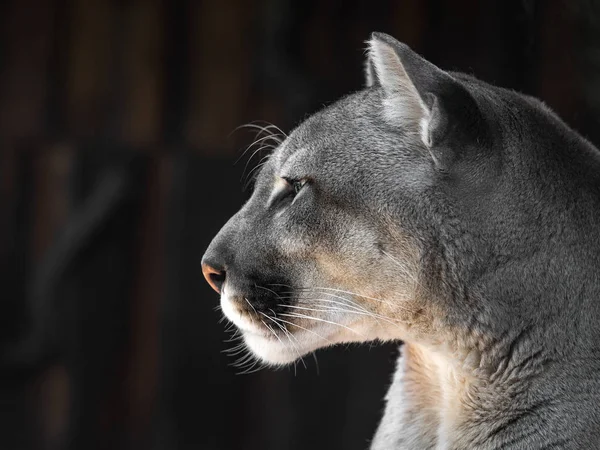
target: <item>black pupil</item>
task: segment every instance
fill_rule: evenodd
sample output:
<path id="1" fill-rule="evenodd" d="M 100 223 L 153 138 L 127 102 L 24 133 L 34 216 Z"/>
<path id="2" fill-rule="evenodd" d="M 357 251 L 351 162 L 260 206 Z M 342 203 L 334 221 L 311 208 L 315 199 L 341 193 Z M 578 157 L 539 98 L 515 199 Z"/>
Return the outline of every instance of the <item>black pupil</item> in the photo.
<path id="1" fill-rule="evenodd" d="M 293 188 L 296 194 L 300 191 L 302 187 L 302 183 L 299 181 L 294 181 L 293 184 Z"/>

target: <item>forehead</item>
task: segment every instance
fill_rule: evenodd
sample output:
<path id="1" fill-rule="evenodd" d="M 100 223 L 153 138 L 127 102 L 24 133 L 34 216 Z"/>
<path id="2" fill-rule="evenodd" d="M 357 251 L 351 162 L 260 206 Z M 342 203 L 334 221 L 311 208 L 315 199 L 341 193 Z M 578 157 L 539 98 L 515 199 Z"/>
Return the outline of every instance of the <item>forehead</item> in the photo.
<path id="1" fill-rule="evenodd" d="M 368 134 L 372 134 L 379 121 L 377 120 L 379 112 L 378 92 L 374 90 L 365 90 L 350 95 L 340 100 L 311 116 L 296 128 L 279 148 L 274 153 L 272 159 L 272 167 L 276 170 L 283 168 L 291 162 L 295 165 L 315 165 L 314 169 L 324 168 L 333 163 L 339 164 L 340 159 L 347 160 L 352 158 L 352 154 L 368 147 Z"/>

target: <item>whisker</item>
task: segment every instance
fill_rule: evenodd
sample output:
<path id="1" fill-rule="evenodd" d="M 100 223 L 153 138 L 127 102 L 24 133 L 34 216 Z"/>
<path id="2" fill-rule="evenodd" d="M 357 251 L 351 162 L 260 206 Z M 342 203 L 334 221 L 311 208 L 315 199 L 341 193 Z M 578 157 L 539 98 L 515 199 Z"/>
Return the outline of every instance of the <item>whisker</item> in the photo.
<path id="1" fill-rule="evenodd" d="M 268 288 L 261 286 L 255 284 L 255 287 L 266 290 L 269 292 L 273 293 L 275 296 L 279 298 L 279 294 L 278 294 L 274 291 Z"/>
<path id="2" fill-rule="evenodd" d="M 244 371 L 239 373 L 239 375 L 247 375 L 261 371 L 266 366 L 258 361 L 253 365 L 253 366 L 247 370 Z M 259 365 L 256 369 L 252 370 L 251 370 L 256 364 L 260 364 Z"/>
<path id="3" fill-rule="evenodd" d="M 302 310 L 318 312 L 328 312 L 335 311 L 342 312 L 353 313 L 370 316 L 371 314 L 353 310 L 348 310 L 340 308 L 336 308 L 324 306 L 320 307 L 326 309 L 320 309 L 305 307 L 290 305 L 288 305 L 288 308 L 298 309 Z"/>
<path id="4" fill-rule="evenodd" d="M 261 320 L 261 322 L 278 340 L 281 344 L 283 346 L 285 346 L 283 342 L 277 334 L 273 329 L 272 327 L 267 324 L 264 320 Z"/>
<path id="5" fill-rule="evenodd" d="M 402 329 L 401 324 L 397 321 L 386 316 L 368 311 L 368 312 L 338 309 L 332 307 L 328 309 L 331 311 L 347 312 L 346 313 L 362 315 L 367 316 L 373 318 L 377 322 L 379 326 L 382 326 L 381 320 L 397 328 Z"/>
<path id="6" fill-rule="evenodd" d="M 372 297 L 349 291 L 344 291 L 346 290 L 332 288 L 322 287 L 316 287 L 312 289 L 319 290 L 323 290 L 337 292 L 355 296 L 367 299 L 384 303 L 393 306 L 398 306 L 398 305 L 389 301 L 383 299 Z"/>
<path id="7" fill-rule="evenodd" d="M 280 324 L 275 318 L 271 317 L 266 314 L 262 312 L 259 313 L 269 320 L 270 320 L 278 326 L 286 335 L 287 336 L 289 332 L 289 331 L 285 329 L 285 327 Z M 294 336 L 294 338 L 297 342 L 297 340 Z M 289 341 L 293 344 L 293 342 Z"/>
<path id="8" fill-rule="evenodd" d="M 282 141 L 279 140 L 276 136 L 272 134 L 259 138 L 260 134 L 258 134 L 252 143 L 247 146 L 242 153 L 234 163 L 234 165 L 238 163 L 243 156 L 251 149 L 255 146 L 263 142 L 270 140 L 272 141 L 272 144 L 268 144 L 266 145 L 272 148 L 275 148 L 280 145 Z"/>
<path id="9" fill-rule="evenodd" d="M 246 348 L 245 343 L 234 347 L 231 349 L 223 350 L 222 353 L 226 354 L 229 356 L 236 356 L 243 352 Z"/>
<path id="10" fill-rule="evenodd" d="M 244 337 L 239 333 L 239 329 L 235 329 L 229 339 L 222 341 L 226 343 L 227 343 L 242 339 Z"/>
<path id="11" fill-rule="evenodd" d="M 243 188 L 245 190 L 253 179 L 253 174 L 258 174 L 261 168 L 268 162 L 270 157 L 271 157 L 271 154 L 267 154 L 261 158 L 256 166 L 250 170 L 250 171 L 246 177 Z"/>
<path id="12" fill-rule="evenodd" d="M 376 320 L 381 327 L 381 324 L 378 319 L 384 320 L 398 327 L 399 325 L 386 317 L 369 311 L 363 311 L 351 310 L 342 308 L 338 308 L 325 306 L 321 306 L 322 309 L 318 309 L 288 305 L 289 309 L 290 308 L 305 310 L 319 312 L 338 312 L 342 313 L 355 314 L 370 317 Z M 315 299 L 315 301 L 322 301 L 322 299 Z"/>
<path id="13" fill-rule="evenodd" d="M 315 335 L 321 339 L 327 342 L 331 345 L 335 345 L 333 342 L 312 330 L 306 328 L 292 322 L 285 320 L 286 319 L 277 318 L 278 321 L 291 325 L 298 328 Z"/>
<path id="14" fill-rule="evenodd" d="M 247 124 L 240 125 L 233 130 L 232 133 L 244 128 L 258 129 L 259 130 L 258 134 L 259 136 L 263 133 L 269 133 L 274 135 L 278 135 L 269 130 L 274 129 L 280 134 L 286 138 L 289 136 L 275 125 L 266 121 L 254 121 Z M 257 124 L 261 122 L 267 124 L 266 126 L 261 126 Z"/>
<path id="15" fill-rule="evenodd" d="M 238 126 L 231 131 L 228 136 L 229 137 L 236 132 L 242 129 L 250 128 L 251 129 L 258 129 L 257 136 L 259 136 L 263 133 L 267 133 L 270 128 L 278 128 L 266 121 L 256 120 L 251 122 L 244 124 Z M 257 123 L 264 123 L 268 126 L 261 126 Z"/>
<path id="16" fill-rule="evenodd" d="M 250 361 L 252 361 L 253 357 L 254 356 L 250 353 L 247 353 L 247 354 L 240 358 L 238 360 L 231 364 L 234 367 L 241 367 L 245 365 Z"/>
<path id="17" fill-rule="evenodd" d="M 261 312 L 265 317 L 271 320 L 279 326 L 283 331 L 284 329 L 285 334 L 288 338 L 292 347 L 296 350 L 297 356 L 301 361 L 305 369 L 307 369 L 306 363 L 302 357 L 301 353 L 299 349 L 290 338 L 291 335 L 279 324 L 272 318 L 265 314 Z M 283 342 L 279 338 L 272 328 L 270 327 L 263 321 L 263 322 L 275 335 L 281 343 L 284 346 Z"/>
<path id="18" fill-rule="evenodd" d="M 226 332 L 236 331 L 237 329 L 234 323 L 230 321 L 225 331 Z M 226 319 L 225 316 L 222 318 Z"/>
<path id="19" fill-rule="evenodd" d="M 258 314 L 256 310 L 249 300 L 248 300 L 245 296 L 244 299 L 254 312 L 256 314 Z"/>
<path id="20" fill-rule="evenodd" d="M 247 369 L 243 371 L 238 373 L 238 375 L 246 375 L 257 372 L 263 369 L 264 365 L 257 359 L 255 359 L 255 362 Z M 254 369 L 257 365 L 259 366 L 255 369 Z"/>
<path id="21" fill-rule="evenodd" d="M 246 172 L 250 163 L 254 157 L 256 155 L 263 150 L 267 148 L 272 148 L 267 146 L 262 146 L 255 150 L 254 150 L 250 157 L 248 159 L 246 163 L 242 172 L 242 177 L 241 175 L 240 181 L 242 181 L 246 178 L 245 175 Z"/>
<path id="22" fill-rule="evenodd" d="M 365 338 L 365 336 L 349 327 L 339 323 L 319 318 L 301 314 L 297 313 L 292 313 L 294 314 L 279 314 L 287 317 L 291 317 L 302 318 L 323 322 L 342 327 L 364 338 Z"/>
<path id="23" fill-rule="evenodd" d="M 280 128 L 274 124 L 271 123 L 267 121 L 255 121 L 250 123 L 250 127 L 255 127 L 262 128 L 266 130 L 274 129 L 280 134 L 286 138 L 289 136 Z M 265 128 L 255 124 L 259 122 L 261 122 L 266 124 Z"/>
<path id="24" fill-rule="evenodd" d="M 343 291 L 345 290 L 323 287 L 316 287 L 315 290 L 325 290 L 343 293 L 351 295 L 358 297 L 380 302 L 391 306 L 394 308 L 403 309 L 401 310 L 407 311 L 411 313 L 418 313 L 412 309 L 398 303 L 391 302 L 383 299 L 372 297 L 349 291 Z M 323 292 L 323 294 L 328 295 Z"/>
<path id="25" fill-rule="evenodd" d="M 316 301 L 325 302 L 341 305 L 342 306 L 354 308 L 365 313 L 366 314 L 371 316 L 379 322 L 377 319 L 381 319 L 386 321 L 394 325 L 398 326 L 398 324 L 392 319 L 388 317 L 368 310 L 350 299 L 332 294 L 327 293 L 323 292 L 322 294 L 332 296 L 339 299 L 343 300 L 348 303 L 348 304 L 326 299 L 315 299 Z"/>
<path id="26" fill-rule="evenodd" d="M 325 302 L 334 304 L 355 309 L 362 311 L 366 313 L 373 313 L 365 308 L 354 302 L 349 299 L 332 294 L 324 293 L 321 294 L 327 295 L 343 300 L 342 302 L 337 301 L 328 299 L 314 299 L 317 301 Z"/>

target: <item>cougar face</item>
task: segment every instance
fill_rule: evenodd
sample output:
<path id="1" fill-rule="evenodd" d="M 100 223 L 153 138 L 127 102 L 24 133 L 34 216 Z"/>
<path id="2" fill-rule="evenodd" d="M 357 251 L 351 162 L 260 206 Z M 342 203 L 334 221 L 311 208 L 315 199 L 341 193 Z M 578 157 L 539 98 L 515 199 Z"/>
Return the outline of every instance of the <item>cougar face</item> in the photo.
<path id="1" fill-rule="evenodd" d="M 426 339 L 432 342 L 443 342 L 447 327 L 439 325 L 448 312 L 439 294 L 452 282 L 435 255 L 442 234 L 436 224 L 443 205 L 436 200 L 445 196 L 444 188 L 455 180 L 447 169 L 452 160 L 465 171 L 493 172 L 494 156 L 487 156 L 486 165 L 467 165 L 464 155 L 485 149 L 487 122 L 463 84 L 404 47 L 403 59 L 395 46 L 400 44 L 385 35 L 372 38 L 367 66 L 367 88 L 342 99 L 306 120 L 279 145 L 258 174 L 251 198 L 216 236 L 203 257 L 203 272 L 209 283 L 221 296 L 222 313 L 242 331 L 246 345 L 263 361 L 275 364 L 288 363 L 320 347 L 345 342 L 398 339 Z M 431 81 L 438 95 L 418 91 Z M 424 79 L 407 75 L 416 68 L 430 76 Z M 454 154 L 438 151 L 450 143 L 458 149 Z M 454 118 L 447 120 L 448 107 Z M 460 181 L 455 186 L 464 187 L 466 182 Z"/>
<path id="2" fill-rule="evenodd" d="M 246 344 L 258 356 L 269 363 L 286 363 L 320 347 L 342 342 L 393 338 L 419 309 L 419 243 L 414 230 L 418 225 L 412 215 L 418 206 L 414 199 L 425 186 L 423 182 L 431 168 L 426 151 L 417 136 L 402 128 L 382 127 L 378 119 L 382 96 L 380 90 L 370 89 L 347 97 L 299 126 L 274 152 L 258 175 L 251 198 L 214 238 L 203 259 L 205 273 L 212 286 L 220 293 L 223 313 L 243 332 Z M 381 148 L 393 148 L 393 155 Z"/>

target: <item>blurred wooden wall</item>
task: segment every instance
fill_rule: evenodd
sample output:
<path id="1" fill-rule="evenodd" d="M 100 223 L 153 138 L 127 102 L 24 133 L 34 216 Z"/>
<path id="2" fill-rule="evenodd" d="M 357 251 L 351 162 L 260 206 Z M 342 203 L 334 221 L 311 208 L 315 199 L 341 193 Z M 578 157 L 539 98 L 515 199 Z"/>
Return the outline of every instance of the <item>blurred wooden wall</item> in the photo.
<path id="1" fill-rule="evenodd" d="M 576 128 L 598 143 L 600 138 L 597 116 L 599 99 L 596 72 L 598 65 L 587 50 L 600 48 L 594 20 L 597 9 L 591 2 L 539 1 L 414 0 L 373 2 L 351 1 L 204 0 L 200 1 L 136 0 L 5 0 L 0 6 L 0 274 L 5 290 L 0 336 L 7 343 L 22 331 L 19 326 L 27 316 L 27 282 L 74 210 L 70 192 L 70 177 L 80 152 L 91 147 L 145 155 L 144 192 L 134 253 L 135 275 L 127 307 L 130 313 L 127 339 L 116 370 L 119 379 L 98 410 L 99 431 L 121 429 L 123 449 L 147 438 L 157 406 L 161 363 L 161 313 L 167 294 L 167 243 L 165 237 L 176 176 L 174 166 L 181 153 L 194 154 L 201 161 L 233 161 L 252 136 L 231 132 L 240 125 L 255 120 L 271 121 L 287 131 L 309 113 L 347 92 L 361 88 L 364 41 L 373 29 L 392 33 L 444 68 L 469 71 L 486 80 L 540 96 Z M 50 448 L 61 440 L 68 426 L 70 377 L 59 359 L 28 383 L 19 399 L 0 403 L 31 418 L 28 430 L 37 435 L 23 437 L 19 448 Z M 206 192 L 198 192 L 198 209 L 204 204 Z M 207 227 L 198 234 L 213 232 Z"/>

